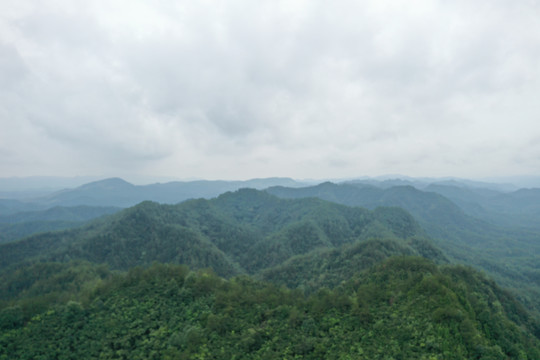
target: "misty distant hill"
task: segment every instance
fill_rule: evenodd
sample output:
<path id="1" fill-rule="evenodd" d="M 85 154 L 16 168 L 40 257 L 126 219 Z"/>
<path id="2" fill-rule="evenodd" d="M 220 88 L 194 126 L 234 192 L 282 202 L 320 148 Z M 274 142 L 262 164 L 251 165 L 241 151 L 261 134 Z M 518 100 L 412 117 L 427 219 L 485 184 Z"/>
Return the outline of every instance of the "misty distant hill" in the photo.
<path id="1" fill-rule="evenodd" d="M 456 204 L 465 212 L 470 215 L 489 222 L 500 225 L 526 227 L 540 229 L 540 189 L 521 189 L 510 192 L 501 192 L 484 188 L 474 188 L 451 185 L 435 184 L 431 184 L 423 190 L 433 192 L 443 195 Z"/>
<path id="2" fill-rule="evenodd" d="M 396 206 L 404 209 L 411 213 L 431 236 L 437 239 L 450 240 L 454 243 L 470 246 L 486 246 L 496 239 L 504 238 L 509 241 L 516 240 L 516 229 L 502 228 L 486 221 L 470 215 L 462 208 L 448 198 L 434 191 L 423 191 L 411 186 L 396 186 L 388 188 L 383 188 L 361 184 L 336 184 L 328 182 L 314 186 L 298 188 L 276 187 L 270 188 L 265 191 L 282 198 L 299 198 L 314 197 L 350 206 L 359 206 L 371 209 L 381 206 Z M 533 201 L 520 201 L 521 197 L 529 198 L 537 195 L 537 190 L 521 190 L 516 192 L 505 194 L 494 192 L 490 193 L 492 206 L 498 205 L 502 207 L 507 206 L 510 214 L 512 205 L 516 211 L 520 209 L 528 209 L 532 211 L 537 204 Z M 475 192 L 471 190 L 439 185 L 426 188 L 443 192 L 455 199 L 459 203 L 463 203 L 468 197 L 471 201 L 485 197 L 489 190 L 479 190 Z"/>
<path id="3" fill-rule="evenodd" d="M 72 228 L 83 225 L 84 223 L 99 217 L 112 214 L 120 210 L 120 208 L 112 207 L 95 207 L 89 206 L 61 207 L 57 206 L 49 209 L 36 211 L 20 212 L 14 214 L 4 215 L 0 215 L 0 243 L 12 241 L 18 239 L 41 232 L 61 230 Z"/>
<path id="4" fill-rule="evenodd" d="M 18 200 L 12 199 L 0 199 L 0 215 L 5 215 L 14 214 L 19 212 L 32 211 L 43 210 L 46 206 L 31 202 L 26 202 Z"/>
<path id="5" fill-rule="evenodd" d="M 54 206 L 72 206 L 81 205 L 127 207 L 135 205 L 143 201 L 152 201 L 169 204 L 174 204 L 188 199 L 199 198 L 212 198 L 228 191 L 233 191 L 244 188 L 262 189 L 273 186 L 287 186 L 291 187 L 300 186 L 301 184 L 289 178 L 278 178 L 256 179 L 244 181 L 200 180 L 201 181 L 159 183 L 147 185 L 134 185 L 119 178 L 111 178 L 86 184 L 79 187 L 54 193 L 48 196 L 35 199 L 34 202 L 41 205 Z"/>
<path id="6" fill-rule="evenodd" d="M 535 189 L 518 191 L 510 193 L 491 193 L 487 190 L 474 190 L 454 187 L 432 186 L 426 192 L 410 186 L 397 186 L 385 188 L 361 184 L 342 184 L 325 183 L 315 186 L 297 188 L 275 187 L 266 190 L 270 193 L 283 198 L 301 198 L 314 197 L 351 206 L 359 206 L 372 209 L 378 206 L 398 206 L 410 212 L 433 239 L 454 261 L 473 265 L 485 271 L 507 287 L 520 287 L 525 302 L 529 302 L 540 309 L 540 294 L 532 284 L 537 284 L 540 278 L 536 257 L 540 255 L 540 235 L 538 230 L 519 227 L 515 227 L 515 221 L 511 221 L 512 227 L 507 224 L 511 218 L 520 218 L 519 211 L 528 212 L 522 219 L 539 222 L 540 216 L 534 214 L 536 204 L 535 199 L 539 192 Z M 477 206 L 485 214 L 494 214 L 474 202 L 484 198 L 490 209 L 507 209 L 507 216 L 500 215 L 504 221 L 497 223 L 489 222 L 470 215 L 464 209 L 470 212 L 471 206 Z M 470 199 L 471 203 L 462 208 L 452 201 L 433 190 L 443 192 L 461 204 Z"/>
<path id="7" fill-rule="evenodd" d="M 17 199 L 11 198 L 0 199 L 0 243 L 14 240 L 40 232 L 66 229 L 81 225 L 86 221 L 99 216 L 112 213 L 121 208 L 133 206 L 144 201 L 152 201 L 164 204 L 175 204 L 189 199 L 200 198 L 212 198 L 228 191 L 233 191 L 243 188 L 263 189 L 269 187 L 278 185 L 292 187 L 303 185 L 289 178 L 272 178 L 254 179 L 246 181 L 208 181 L 202 180 L 198 181 L 158 183 L 147 185 L 135 185 L 119 178 L 111 178 L 85 184 L 72 189 L 66 189 L 38 197 Z M 22 193 L 8 193 L 14 196 Z"/>
<path id="8" fill-rule="evenodd" d="M 328 182 L 314 186 L 299 188 L 274 187 L 266 190 L 272 194 L 284 198 L 296 198 L 315 197 L 350 206 L 359 206 L 371 209 L 381 206 L 397 206 L 409 211 L 433 237 L 454 238 L 465 229 L 473 229 L 477 232 L 484 232 L 487 224 L 465 214 L 462 209 L 444 196 L 431 192 L 421 191 L 412 186 L 395 186 L 388 188 L 383 188 L 360 184 L 356 185 L 350 184 L 336 184 Z M 468 241 L 475 240 L 469 237 Z"/>
<path id="9" fill-rule="evenodd" d="M 243 188 L 265 189 L 269 187 L 278 186 L 296 187 L 306 185 L 289 178 L 265 178 L 242 181 L 206 180 L 190 181 L 186 182 L 178 181 L 145 185 L 135 185 L 119 178 L 110 178 L 88 183 L 75 188 L 71 188 L 58 191 L 39 197 L 21 199 L 0 199 L 0 215 L 5 215 L 31 211 L 43 210 L 57 206 L 69 207 L 85 205 L 87 206 L 116 207 L 126 208 L 137 204 L 143 201 L 153 201 L 168 204 L 175 204 L 188 199 L 201 198 L 212 198 L 228 191 L 233 191 Z"/>
<path id="10" fill-rule="evenodd" d="M 500 193 L 517 191 L 520 187 L 508 182 L 488 182 L 457 178 L 417 178 L 402 176 L 398 176 L 396 177 L 371 178 L 365 179 L 360 179 L 344 181 L 338 183 L 357 185 L 369 185 L 384 188 L 388 188 L 398 186 L 412 186 L 420 190 L 424 190 L 431 185 L 438 185 L 463 188 L 465 189 L 482 190 L 488 190 Z"/>
<path id="11" fill-rule="evenodd" d="M 493 183 L 460 179 L 428 179 L 403 177 L 405 178 L 376 179 L 362 179 L 343 182 L 341 185 L 352 185 L 362 187 L 373 187 L 384 190 L 404 186 L 411 186 L 423 192 L 432 192 L 443 196 L 455 204 L 466 214 L 495 225 L 499 225 L 540 229 L 540 188 L 521 188 L 509 183 Z M 537 184 L 531 180 L 530 184 Z"/>

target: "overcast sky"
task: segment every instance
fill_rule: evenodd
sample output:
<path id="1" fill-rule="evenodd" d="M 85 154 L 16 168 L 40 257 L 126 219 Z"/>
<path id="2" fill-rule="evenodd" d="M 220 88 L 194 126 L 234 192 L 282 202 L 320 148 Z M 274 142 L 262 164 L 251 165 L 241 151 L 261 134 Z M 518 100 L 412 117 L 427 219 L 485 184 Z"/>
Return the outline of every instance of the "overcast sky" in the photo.
<path id="1" fill-rule="evenodd" d="M 256 177 L 332 178 L 401 174 L 413 176 L 458 176 L 472 178 L 499 175 L 540 175 L 540 2 L 499 0 L 407 1 L 252 1 L 144 1 L 0 0 L 0 177 L 42 175 L 74 176 L 83 175 L 132 177 L 142 175 L 218 179 L 244 179 Z"/>

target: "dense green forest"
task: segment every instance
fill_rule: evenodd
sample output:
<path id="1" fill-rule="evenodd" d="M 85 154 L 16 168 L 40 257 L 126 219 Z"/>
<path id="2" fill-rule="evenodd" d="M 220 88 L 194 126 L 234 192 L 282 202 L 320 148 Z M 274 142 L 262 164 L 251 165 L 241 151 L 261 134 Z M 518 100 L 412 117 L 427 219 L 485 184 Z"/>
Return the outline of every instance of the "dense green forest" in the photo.
<path id="1" fill-rule="evenodd" d="M 508 203 L 507 212 L 513 214 L 508 221 L 494 223 L 471 216 L 463 209 L 439 193 L 422 191 L 410 186 L 397 186 L 383 188 L 361 184 L 342 184 L 324 183 L 316 186 L 300 188 L 273 187 L 266 191 L 282 198 L 298 199 L 315 197 L 351 206 L 360 206 L 371 209 L 381 206 L 397 206 L 410 212 L 429 236 L 433 242 L 452 262 L 471 265 L 486 272 L 501 285 L 512 290 L 527 307 L 540 316 L 540 264 L 538 260 L 540 253 L 540 229 L 530 226 L 520 226 L 516 218 L 530 210 L 525 219 L 531 219 L 538 210 L 539 203 L 535 203 L 535 190 L 524 190 L 506 194 L 485 190 L 468 190 L 437 186 L 431 186 L 427 189 L 439 189 L 440 193 L 453 194 L 453 198 L 462 199 L 462 204 L 467 197 L 470 206 L 477 208 L 483 206 L 482 212 L 496 219 L 501 213 L 487 211 L 502 208 Z M 528 195 L 533 197 L 518 205 L 518 200 Z M 479 198 L 487 198 L 483 203 Z"/>
<path id="2" fill-rule="evenodd" d="M 227 193 L 213 200 L 193 200 L 174 205 L 162 205 L 151 202 L 145 202 L 104 219 L 96 221 L 85 227 L 59 232 L 40 234 L 0 246 L 0 270 L 23 261 L 66 261 L 78 259 L 107 264 L 112 268 L 126 270 L 134 266 L 150 264 L 154 261 L 185 264 L 195 269 L 211 266 L 219 275 L 228 276 L 243 273 L 253 274 L 258 271 L 281 263 L 292 256 L 304 254 L 317 248 L 330 248 L 375 237 L 396 238 L 403 239 L 426 236 L 412 216 L 399 208 L 382 208 L 372 211 L 340 205 L 316 199 L 283 200 L 258 190 L 244 189 L 233 193 Z"/>
<path id="3" fill-rule="evenodd" d="M 526 299 L 521 285 L 517 294 L 502 288 L 479 271 L 453 264 L 464 241 L 455 240 L 451 253 L 430 237 L 434 228 L 422 229 L 427 219 L 417 215 L 422 211 L 436 217 L 440 208 L 421 209 L 431 203 L 427 199 L 412 208 L 419 221 L 402 208 L 382 206 L 366 208 L 346 206 L 313 197 L 279 198 L 264 191 L 244 189 L 209 200 L 201 199 L 170 205 L 145 202 L 74 229 L 43 233 L 0 245 L 0 359 L 77 359 L 84 358 L 151 359 L 295 359 L 536 359 L 540 358 L 540 327 L 534 301 Z M 452 207 L 456 223 L 463 220 L 484 226 Z M 328 184 L 322 184 L 335 201 L 341 200 Z"/>
<path id="4" fill-rule="evenodd" d="M 19 305 L 3 308 L 1 316 L 0 359 L 97 359 L 297 359 L 538 359 L 540 355 L 538 339 L 533 335 L 539 331 L 520 305 L 509 295 L 478 273 L 468 268 L 439 266 L 425 259 L 416 257 L 393 257 L 345 281 L 332 289 L 323 287 L 310 295 L 243 276 L 225 280 L 208 271 L 192 273 L 182 266 L 153 264 L 149 269 L 134 268 L 124 275 L 106 274 L 92 290 L 74 293 L 76 299 L 51 307 L 27 321 L 23 320 L 23 311 Z M 89 281 L 96 282 L 96 276 L 89 276 Z M 104 270 L 89 271 L 93 274 Z"/>

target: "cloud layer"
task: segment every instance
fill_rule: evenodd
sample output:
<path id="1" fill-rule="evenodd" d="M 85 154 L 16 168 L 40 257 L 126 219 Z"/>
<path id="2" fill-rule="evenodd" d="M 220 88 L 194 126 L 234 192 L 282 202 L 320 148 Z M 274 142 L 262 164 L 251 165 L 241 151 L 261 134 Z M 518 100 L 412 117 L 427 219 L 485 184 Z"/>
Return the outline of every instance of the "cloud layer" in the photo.
<path id="1" fill-rule="evenodd" d="M 182 177 L 233 178 L 281 176 L 330 178 L 395 173 L 429 176 L 454 175 L 467 177 L 540 173 L 540 6 L 538 1 L 340 1 L 331 3 L 320 1 L 89 1 L 22 1 L 0 3 L 0 164 L 3 176 L 50 175 L 162 175 Z"/>

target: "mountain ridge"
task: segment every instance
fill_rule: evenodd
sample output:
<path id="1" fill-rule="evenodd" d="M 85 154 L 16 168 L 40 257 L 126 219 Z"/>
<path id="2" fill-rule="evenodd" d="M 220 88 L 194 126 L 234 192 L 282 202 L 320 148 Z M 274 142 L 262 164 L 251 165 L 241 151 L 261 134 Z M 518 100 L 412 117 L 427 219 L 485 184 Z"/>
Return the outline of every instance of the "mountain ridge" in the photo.
<path id="1" fill-rule="evenodd" d="M 447 256 L 432 243 L 420 223 L 440 219 L 432 226 L 474 224 L 461 209 L 441 195 L 419 191 L 410 185 L 386 189 L 325 183 L 310 189 L 278 190 L 310 196 L 285 200 L 265 191 L 244 188 L 209 199 L 192 199 L 173 205 L 146 201 L 76 229 L 36 235 L 0 246 L 0 360 L 7 356 L 30 359 L 47 354 L 58 357 L 76 353 L 78 358 L 113 357 L 148 358 L 226 358 L 252 356 L 256 358 L 294 357 L 312 359 L 350 356 L 377 358 L 476 358 L 481 359 L 536 358 L 540 353 L 540 325 L 517 300 L 483 275 L 466 267 L 450 265 Z M 371 204 L 372 210 L 325 201 L 316 196 Z M 403 207 L 408 207 L 425 218 L 417 220 Z M 124 184 L 113 180 L 105 186 Z"/>
<path id="2" fill-rule="evenodd" d="M 250 274 L 263 266 L 276 265 L 291 256 L 305 253 L 317 247 L 333 247 L 373 236 L 404 239 L 413 236 L 423 236 L 423 232 L 412 216 L 399 208 L 381 208 L 374 211 L 358 208 L 353 208 L 316 199 L 284 200 L 262 191 L 251 189 L 242 189 L 235 192 L 225 193 L 212 200 L 191 200 L 175 205 L 160 204 L 147 201 L 105 218 L 93 222 L 82 228 L 38 235 L 0 246 L 0 266 L 4 268 L 21 260 L 47 254 L 49 260 L 81 259 L 99 263 L 106 262 L 114 268 L 126 269 L 138 265 L 149 264 L 154 260 L 162 262 L 182 262 L 193 266 L 182 253 L 189 253 L 189 249 L 206 248 L 200 255 L 193 255 L 198 268 L 218 259 L 224 267 L 217 271 L 224 276 L 233 274 L 238 265 Z M 299 242 L 295 244 L 289 240 L 296 237 Z M 206 259 L 206 252 L 213 255 Z M 235 258 L 231 264 L 230 257 Z"/>

